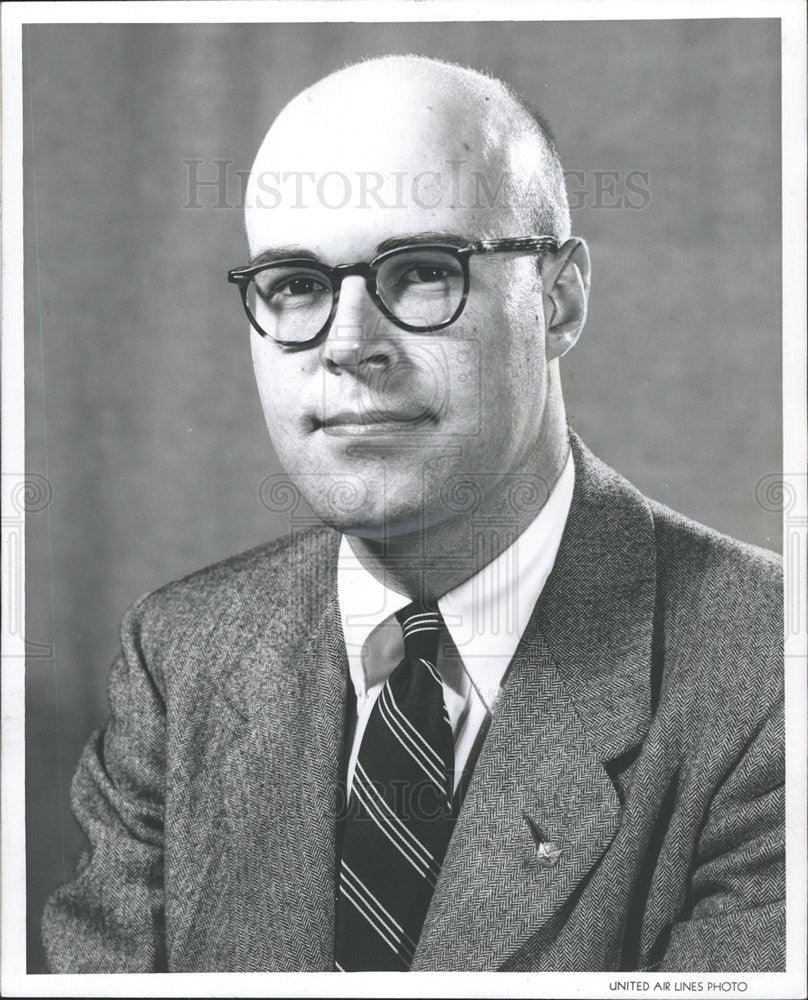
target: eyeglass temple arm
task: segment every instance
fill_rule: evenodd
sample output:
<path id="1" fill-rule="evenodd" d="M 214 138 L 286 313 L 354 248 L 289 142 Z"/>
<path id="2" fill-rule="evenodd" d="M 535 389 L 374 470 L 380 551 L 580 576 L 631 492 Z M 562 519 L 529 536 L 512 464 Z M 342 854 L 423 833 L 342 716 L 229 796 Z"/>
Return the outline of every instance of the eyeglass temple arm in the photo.
<path id="1" fill-rule="evenodd" d="M 554 251 L 558 249 L 558 242 L 552 236 L 541 236 L 537 237 L 527 237 L 479 241 L 475 246 L 476 253 L 489 253 L 523 251 L 527 252 L 540 251 Z"/>

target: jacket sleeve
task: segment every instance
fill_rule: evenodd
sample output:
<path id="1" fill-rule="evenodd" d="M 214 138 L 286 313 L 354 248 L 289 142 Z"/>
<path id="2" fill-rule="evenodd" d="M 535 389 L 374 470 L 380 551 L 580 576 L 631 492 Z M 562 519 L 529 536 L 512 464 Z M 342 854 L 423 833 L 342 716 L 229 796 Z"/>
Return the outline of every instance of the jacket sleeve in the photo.
<path id="1" fill-rule="evenodd" d="M 674 925 L 659 969 L 681 971 L 784 971 L 785 959 L 784 754 L 783 702 L 777 701 L 714 796 L 698 841 L 691 882 L 692 905 L 688 919 Z"/>
<path id="2" fill-rule="evenodd" d="M 43 936 L 50 972 L 141 972 L 166 970 L 163 872 L 165 753 L 165 704 L 156 678 L 150 673 L 140 644 L 141 601 L 126 613 L 121 630 L 121 652 L 112 666 L 109 683 L 110 717 L 105 727 L 92 736 L 83 752 L 72 785 L 72 808 L 87 840 L 74 878 L 47 901 L 43 918 Z"/>

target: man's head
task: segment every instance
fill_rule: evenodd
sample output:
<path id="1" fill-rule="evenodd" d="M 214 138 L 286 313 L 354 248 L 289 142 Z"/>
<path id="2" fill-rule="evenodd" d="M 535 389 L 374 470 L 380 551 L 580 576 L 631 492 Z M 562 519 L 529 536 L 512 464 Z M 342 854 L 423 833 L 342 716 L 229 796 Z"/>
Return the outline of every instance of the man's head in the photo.
<path id="1" fill-rule="evenodd" d="M 344 277 L 331 327 L 310 347 L 285 346 L 252 330 L 252 350 L 258 386 L 271 437 L 282 463 L 316 511 L 336 528 L 360 535 L 407 532 L 493 504 L 507 487 L 552 485 L 567 435 L 556 360 L 575 342 L 585 319 L 589 264 L 585 246 L 569 239 L 569 216 L 561 167 L 551 140 L 538 121 L 501 82 L 451 64 L 415 57 L 389 57 L 349 66 L 305 90 L 280 113 L 259 150 L 248 185 L 246 223 L 252 259 L 311 256 L 330 266 L 369 262 L 397 241 L 434 241 L 467 246 L 481 241 L 541 235 L 554 237 L 561 249 L 545 256 L 512 253 L 474 254 L 468 260 L 469 287 L 464 309 L 453 323 L 432 332 L 405 330 L 373 302 L 360 273 Z M 298 315 L 319 284 L 300 280 L 278 289 L 278 301 Z M 439 295 L 439 269 L 420 269 L 392 277 Z"/>

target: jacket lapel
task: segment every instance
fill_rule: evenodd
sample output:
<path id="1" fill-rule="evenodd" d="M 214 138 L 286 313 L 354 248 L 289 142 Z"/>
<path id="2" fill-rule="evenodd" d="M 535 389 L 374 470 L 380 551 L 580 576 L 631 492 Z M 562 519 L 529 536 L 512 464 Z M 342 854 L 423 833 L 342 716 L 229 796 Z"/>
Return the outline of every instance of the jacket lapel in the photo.
<path id="1" fill-rule="evenodd" d="M 415 956 L 413 969 L 488 969 L 500 967 L 558 913 L 603 854 L 619 827 L 620 801 L 604 764 L 630 751 L 643 739 L 651 718 L 650 671 L 655 582 L 653 522 L 646 502 L 632 487 L 592 456 L 573 434 L 576 482 L 572 505 L 555 566 L 514 657 L 464 802 Z M 557 955 L 548 964 L 564 965 Z"/>
<path id="2" fill-rule="evenodd" d="M 309 605 L 298 620 L 267 621 L 242 648 L 238 672 L 241 682 L 232 684 L 226 699 L 241 719 L 226 750 L 224 800 L 227 821 L 226 840 L 232 918 L 244 920 L 249 956 L 237 967 L 295 971 L 333 968 L 335 831 L 339 802 L 346 685 L 348 669 L 336 595 L 334 550 L 318 564 L 322 573 L 315 582 L 300 580 L 309 593 L 291 596 L 290 607 Z M 268 663 L 278 649 L 288 650 L 283 661 Z M 287 630 L 284 644 L 272 633 L 278 626 Z M 324 554 L 307 554 L 317 562 Z"/>
<path id="3" fill-rule="evenodd" d="M 343 754 L 345 699 L 348 668 L 337 600 L 335 594 L 330 600 L 311 641 L 303 651 L 296 669 L 308 678 L 296 722 L 298 732 L 299 768 L 292 781 L 301 803 L 299 822 L 289 823 L 289 815 L 278 809 L 273 810 L 273 824 L 289 847 L 289 857 L 295 858 L 294 875 L 297 887 L 287 884 L 288 897 L 284 911 L 277 915 L 286 925 L 285 937 L 294 943 L 305 941 L 310 956 L 308 969 L 333 969 L 335 910 L 335 839 L 337 816 L 340 809 L 340 772 Z"/>

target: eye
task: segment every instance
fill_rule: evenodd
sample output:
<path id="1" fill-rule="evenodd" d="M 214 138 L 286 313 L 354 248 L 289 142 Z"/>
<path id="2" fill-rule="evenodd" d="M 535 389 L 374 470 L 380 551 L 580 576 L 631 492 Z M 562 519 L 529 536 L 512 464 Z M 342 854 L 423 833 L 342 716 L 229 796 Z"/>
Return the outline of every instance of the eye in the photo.
<path id="1" fill-rule="evenodd" d="M 403 284 L 424 284 L 444 282 L 450 275 L 450 271 L 445 268 L 437 266 L 433 264 L 425 264 L 416 266 L 410 268 L 400 276 L 399 282 Z"/>
<path id="2" fill-rule="evenodd" d="M 398 315 L 403 318 L 400 310 L 405 309 L 405 315 L 411 318 L 418 314 L 419 324 L 426 315 L 427 302 L 431 311 L 439 301 L 442 316 L 448 299 L 459 300 L 463 290 L 463 264 L 450 253 L 443 250 L 425 247 L 416 249 L 403 249 L 383 261 L 377 276 L 377 288 L 388 307 L 399 311 Z"/>
<path id="3" fill-rule="evenodd" d="M 266 269 L 255 276 L 254 285 L 260 299 L 265 305 L 279 308 L 303 307 L 319 303 L 331 294 L 330 285 L 323 275 L 313 271 L 281 267 Z"/>
<path id="4" fill-rule="evenodd" d="M 291 297 L 319 295 L 326 291 L 327 287 L 323 282 L 308 275 L 301 275 L 285 279 L 277 283 L 271 290 L 270 294 L 274 296 Z"/>

